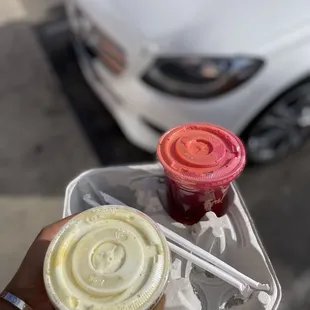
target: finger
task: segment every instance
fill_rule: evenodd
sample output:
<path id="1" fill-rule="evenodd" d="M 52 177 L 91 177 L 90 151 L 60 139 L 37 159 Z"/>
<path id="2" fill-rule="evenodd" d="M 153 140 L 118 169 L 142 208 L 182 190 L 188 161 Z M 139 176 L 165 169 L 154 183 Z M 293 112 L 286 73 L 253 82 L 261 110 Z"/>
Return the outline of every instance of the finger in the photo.
<path id="1" fill-rule="evenodd" d="M 43 228 L 37 237 L 36 240 L 44 240 L 51 241 L 53 238 L 64 225 L 73 218 L 80 213 L 75 213 L 75 214 L 60 220 L 54 223 Z"/>

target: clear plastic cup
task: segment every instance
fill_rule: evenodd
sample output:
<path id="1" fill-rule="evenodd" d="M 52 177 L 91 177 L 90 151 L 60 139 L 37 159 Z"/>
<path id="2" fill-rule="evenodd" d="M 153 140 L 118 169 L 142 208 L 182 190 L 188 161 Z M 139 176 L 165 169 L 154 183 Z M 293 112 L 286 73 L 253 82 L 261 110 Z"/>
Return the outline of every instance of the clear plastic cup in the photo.
<path id="1" fill-rule="evenodd" d="M 110 309 L 119 310 L 152 309 L 160 300 L 166 287 L 170 271 L 170 252 L 166 239 L 154 221 L 138 210 L 122 206 L 104 206 L 85 211 L 75 217 L 65 225 L 52 241 L 48 249 L 44 264 L 44 280 L 48 296 L 56 309 L 60 310 L 83 309 L 104 310 Z"/>
<path id="2" fill-rule="evenodd" d="M 168 193 L 168 213 L 177 221 L 187 225 L 191 225 L 196 223 L 209 211 L 215 212 L 217 216 L 221 216 L 226 213 L 228 206 L 228 200 L 227 193 L 230 184 L 242 171 L 245 165 L 246 160 L 245 149 L 239 138 L 231 132 L 221 127 L 207 123 L 188 123 L 171 129 L 161 137 L 157 149 L 157 156 L 164 168 L 167 179 Z"/>

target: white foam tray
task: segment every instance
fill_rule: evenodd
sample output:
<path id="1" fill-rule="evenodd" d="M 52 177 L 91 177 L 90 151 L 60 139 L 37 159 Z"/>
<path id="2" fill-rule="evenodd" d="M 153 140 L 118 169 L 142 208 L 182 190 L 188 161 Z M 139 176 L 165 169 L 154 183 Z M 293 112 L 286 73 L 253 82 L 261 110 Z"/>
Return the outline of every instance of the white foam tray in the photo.
<path id="1" fill-rule="evenodd" d="M 168 216 L 164 210 L 166 191 L 162 168 L 158 163 L 146 165 L 132 166 L 123 166 L 95 169 L 85 172 L 71 182 L 67 187 L 64 205 L 63 217 L 91 208 L 83 199 L 85 195 L 101 204 L 106 204 L 99 191 L 104 192 L 130 206 L 136 208 L 148 214 L 151 218 L 205 249 L 245 274 L 262 283 L 268 283 L 272 289 L 268 292 L 254 292 L 251 297 L 246 300 L 241 297 L 237 289 L 205 272 L 183 259 L 173 255 L 171 279 L 166 292 L 166 309 L 190 310 L 209 310 L 224 309 L 247 310 L 274 310 L 278 308 L 281 298 L 281 288 L 268 256 L 260 240 L 248 211 L 234 183 L 228 194 L 230 198 L 230 205 L 228 213 L 219 219 L 213 212 L 208 212 L 205 217 L 197 224 L 190 227 L 175 222 Z"/>

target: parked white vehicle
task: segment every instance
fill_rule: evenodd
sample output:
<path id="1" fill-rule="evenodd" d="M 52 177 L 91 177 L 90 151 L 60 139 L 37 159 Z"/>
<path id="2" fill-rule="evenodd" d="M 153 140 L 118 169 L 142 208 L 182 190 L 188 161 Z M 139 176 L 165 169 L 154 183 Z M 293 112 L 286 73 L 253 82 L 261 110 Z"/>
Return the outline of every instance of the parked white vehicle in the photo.
<path id="1" fill-rule="evenodd" d="M 154 1 L 136 0 L 67 0 L 67 10 L 71 27 L 75 38 L 75 44 L 81 68 L 88 82 L 111 112 L 130 141 L 147 150 L 153 151 L 162 132 L 175 125 L 190 121 L 206 121 L 221 125 L 239 134 L 245 142 L 250 160 L 254 162 L 265 162 L 281 157 L 301 144 L 309 134 L 310 124 L 310 0 L 254 0 L 229 1 L 219 0 L 158 0 Z"/>

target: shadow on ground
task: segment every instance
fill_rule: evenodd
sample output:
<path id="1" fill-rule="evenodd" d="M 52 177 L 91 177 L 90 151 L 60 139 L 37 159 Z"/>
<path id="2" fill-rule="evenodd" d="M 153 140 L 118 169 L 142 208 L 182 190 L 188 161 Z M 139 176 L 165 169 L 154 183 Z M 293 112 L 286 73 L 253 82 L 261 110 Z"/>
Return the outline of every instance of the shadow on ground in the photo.
<path id="1" fill-rule="evenodd" d="M 87 135 L 92 146 L 99 158 L 102 165 L 111 165 L 127 163 L 145 162 L 155 159 L 155 156 L 145 152 L 131 144 L 123 135 L 115 121 L 86 83 L 78 66 L 76 58 L 70 40 L 70 34 L 64 19 L 64 13 L 62 7 L 53 8 L 52 15 L 59 17 L 50 22 L 35 26 L 35 30 L 42 45 L 45 50 L 61 84 L 64 93 L 65 93 L 72 108 L 83 129 Z"/>

